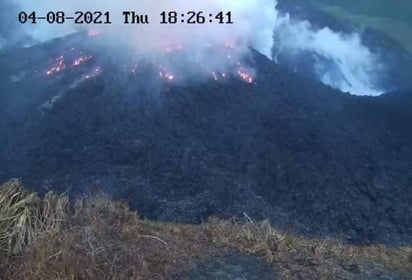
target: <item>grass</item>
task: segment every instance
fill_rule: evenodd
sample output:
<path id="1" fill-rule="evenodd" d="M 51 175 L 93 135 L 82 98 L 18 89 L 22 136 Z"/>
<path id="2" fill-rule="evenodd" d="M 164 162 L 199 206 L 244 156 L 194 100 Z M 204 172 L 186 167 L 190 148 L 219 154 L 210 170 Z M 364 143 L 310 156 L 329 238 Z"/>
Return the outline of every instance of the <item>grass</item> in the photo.
<path id="1" fill-rule="evenodd" d="M 198 225 L 164 223 L 139 219 L 137 213 L 128 209 L 125 203 L 113 201 L 103 195 L 77 200 L 71 210 L 67 206 L 68 198 L 50 193 L 42 199 L 35 194 L 25 192 L 19 181 L 12 181 L 0 187 L 0 195 L 2 250 L 0 254 L 0 274 L 6 279 L 168 279 L 182 275 L 202 261 L 219 256 L 228 248 L 243 253 L 257 256 L 275 267 L 283 279 L 348 279 L 348 270 L 360 272 L 365 269 L 363 265 L 365 261 L 378 263 L 405 276 L 412 274 L 412 251 L 411 247 L 392 249 L 381 246 L 359 247 L 341 244 L 337 241 L 310 239 L 279 231 L 272 227 L 268 221 L 254 222 L 245 213 L 245 221 L 210 218 L 208 222 Z"/>
<path id="2" fill-rule="evenodd" d="M 22 189 L 21 184 L 17 179 L 3 185 L 0 194 L 0 251 L 10 254 L 15 254 L 20 253 L 35 240 L 41 235 L 52 232 L 59 232 L 62 224 L 67 219 L 67 211 L 68 199 L 63 196 L 59 196 L 49 192 L 42 201 L 36 194 L 27 192 Z"/>
<path id="3" fill-rule="evenodd" d="M 399 0 L 395 1 L 368 0 L 360 1 L 343 1 L 321 0 L 312 0 L 318 7 L 330 14 L 337 17 L 343 18 L 352 22 L 370 27 L 383 33 L 402 44 L 405 49 L 412 53 L 412 35 L 410 31 L 410 27 L 412 24 L 412 2 Z"/>

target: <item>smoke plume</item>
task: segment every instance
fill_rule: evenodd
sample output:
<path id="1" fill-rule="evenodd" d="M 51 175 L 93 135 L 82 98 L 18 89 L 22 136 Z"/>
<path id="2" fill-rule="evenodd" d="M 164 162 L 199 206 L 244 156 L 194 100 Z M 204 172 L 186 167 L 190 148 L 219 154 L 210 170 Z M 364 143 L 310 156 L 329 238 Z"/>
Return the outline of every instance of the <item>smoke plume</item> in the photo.
<path id="1" fill-rule="evenodd" d="M 276 25 L 274 29 L 274 36 L 273 55 L 275 62 L 281 63 L 282 58 L 284 63 L 290 66 L 293 71 L 309 75 L 313 74 L 319 78 L 323 83 L 346 92 L 359 95 L 380 95 L 382 91 L 379 86 L 379 77 L 384 74 L 384 68 L 378 55 L 371 52 L 361 41 L 360 34 L 357 33 L 347 34 L 335 32 L 326 27 L 320 29 L 316 29 L 307 21 L 299 21 L 291 19 L 288 15 L 283 15 L 276 20 Z"/>
<path id="2" fill-rule="evenodd" d="M 224 68 L 226 62 L 212 56 L 206 50 L 208 46 L 229 44 L 235 46 L 236 57 L 242 57 L 247 51 L 249 47 L 253 47 L 277 63 L 292 66 L 300 73 L 311 72 L 324 83 L 340 90 L 362 95 L 377 95 L 381 93 L 378 80 L 383 71 L 380 67 L 379 57 L 362 44 L 359 34 L 339 34 L 327 28 L 317 30 L 307 21 L 293 20 L 287 15 L 281 15 L 276 8 L 277 2 L 273 0 L 205 0 L 193 1 L 171 0 L 110 0 L 106 1 L 90 0 L 39 0 L 33 1 L 13 0 L 21 10 L 28 12 L 35 11 L 40 16 L 44 16 L 50 11 L 63 11 L 68 15 L 73 15 L 75 11 L 110 11 L 113 24 L 82 26 L 68 23 L 51 25 L 44 21 L 34 25 L 26 24 L 20 27 L 36 41 L 43 41 L 77 31 L 84 27 L 108 37 L 106 42 L 117 42 L 121 45 L 132 46 L 141 56 L 147 56 L 165 48 L 182 46 L 189 51 L 189 55 L 219 70 Z M 175 25 L 160 24 L 160 13 L 164 11 L 175 11 L 179 14 L 191 11 L 204 11 L 204 15 L 231 12 L 234 24 L 207 23 L 190 25 L 179 21 Z M 150 25 L 124 25 L 122 11 L 133 11 L 149 15 Z M 303 57 L 309 57 L 309 64 L 304 65 L 300 62 Z M 15 17 L 17 22 L 17 10 Z"/>
<path id="3" fill-rule="evenodd" d="M 112 21 L 112 25 L 92 25 L 88 28 L 103 32 L 113 40 L 133 44 L 141 51 L 152 51 L 162 47 L 166 44 L 175 45 L 184 45 L 196 51 L 209 44 L 232 43 L 236 42 L 238 48 L 245 48 L 250 45 L 269 55 L 271 44 L 261 44 L 262 38 L 267 39 L 267 35 L 271 35 L 276 18 L 275 11 L 275 3 L 270 0 L 249 1 L 229 0 L 205 0 L 197 1 L 163 0 L 154 1 L 148 0 L 135 1 L 131 0 L 111 0 L 107 1 L 87 0 L 70 0 L 61 1 L 43 0 L 31 1 L 15 0 L 24 11 L 35 11 L 39 15 L 45 15 L 50 11 L 63 11 L 68 15 L 73 15 L 75 11 L 110 11 Z M 73 32 L 79 29 L 78 25 L 67 23 L 60 25 L 53 25 L 44 22 L 34 25 L 26 25 L 24 29 L 39 41 Z M 124 25 L 122 11 L 135 11 L 140 14 L 149 14 L 150 24 L 144 25 Z M 203 11 L 207 19 L 206 24 L 188 24 L 180 22 L 180 15 L 189 11 Z M 215 15 L 221 11 L 225 12 L 232 12 L 234 24 L 227 24 L 209 23 L 209 13 Z M 160 24 L 161 18 L 159 14 L 164 11 L 176 11 L 179 15 L 177 24 Z"/>

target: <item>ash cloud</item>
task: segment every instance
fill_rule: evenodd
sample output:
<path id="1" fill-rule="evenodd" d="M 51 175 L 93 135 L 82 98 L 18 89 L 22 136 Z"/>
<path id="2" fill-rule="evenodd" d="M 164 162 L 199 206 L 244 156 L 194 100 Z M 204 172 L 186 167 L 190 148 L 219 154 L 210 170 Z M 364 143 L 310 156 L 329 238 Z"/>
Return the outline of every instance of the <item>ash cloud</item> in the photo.
<path id="1" fill-rule="evenodd" d="M 324 83 L 341 90 L 361 95 L 378 95 L 383 92 L 379 85 L 379 77 L 385 73 L 379 57 L 362 44 L 359 34 L 343 34 L 335 32 L 328 28 L 316 29 L 308 21 L 294 20 L 287 15 L 280 14 L 276 8 L 277 2 L 273 0 L 205 0 L 193 1 L 171 0 L 143 0 L 139 1 L 127 0 L 108 1 L 88 0 L 65 0 L 61 1 L 47 0 L 26 1 L 22 0 L 13 0 L 23 11 L 35 11 L 43 16 L 50 11 L 63 11 L 68 14 L 72 14 L 76 11 L 110 11 L 113 25 L 92 25 L 86 27 L 107 37 L 107 42 L 116 42 L 120 45 L 132 47 L 143 57 L 148 57 L 166 48 L 184 46 L 186 52 L 197 61 L 207 64 L 208 68 L 216 70 L 225 69 L 227 62 L 212 56 L 207 47 L 211 45 L 233 44 L 235 48 L 231 54 L 240 59 L 247 52 L 249 47 L 253 47 L 277 63 L 286 65 L 303 74 L 309 72 Z M 230 25 L 209 24 L 197 25 L 190 25 L 178 23 L 174 25 L 159 25 L 161 11 L 175 11 L 179 14 L 191 11 L 205 11 L 205 14 L 232 11 L 234 24 Z M 33 25 L 23 25 L 24 31 L 37 41 L 43 41 L 78 31 L 80 27 L 74 24 L 52 25 L 44 22 Z M 123 25 L 122 11 L 134 10 L 149 15 L 152 22 L 148 25 Z"/>

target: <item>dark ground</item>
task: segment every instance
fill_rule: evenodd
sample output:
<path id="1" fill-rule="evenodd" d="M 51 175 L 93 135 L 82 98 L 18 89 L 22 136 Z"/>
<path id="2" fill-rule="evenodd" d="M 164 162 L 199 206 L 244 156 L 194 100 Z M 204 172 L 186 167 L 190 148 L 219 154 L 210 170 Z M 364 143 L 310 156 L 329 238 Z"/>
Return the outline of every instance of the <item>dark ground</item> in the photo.
<path id="1" fill-rule="evenodd" d="M 0 182 L 19 176 L 26 185 L 39 191 L 51 188 L 76 196 L 86 193 L 104 191 L 118 198 L 126 199 L 141 214 L 152 219 L 198 222 L 212 215 L 223 217 L 247 214 L 255 220 L 269 217 L 276 226 L 306 235 L 339 238 L 355 243 L 412 244 L 412 130 L 412 92 L 397 92 L 375 98 L 352 96 L 289 73 L 253 50 L 247 60 L 258 71 L 254 84 L 247 84 L 237 79 L 170 86 L 169 91 L 149 83 L 146 76 L 136 77 L 124 73 L 112 57 L 95 58 L 80 70 L 68 70 L 51 78 L 35 72 L 71 44 L 87 50 L 87 42 L 80 43 L 76 36 L 27 49 L 10 52 L 0 56 L 0 131 Z M 73 87 L 69 87 L 81 72 L 96 63 L 102 65 L 103 73 Z M 43 105 L 59 92 L 62 97 L 51 106 Z"/>
<path id="2" fill-rule="evenodd" d="M 271 280 L 280 279 L 274 269 L 265 263 L 261 259 L 251 256 L 238 254 L 229 250 L 224 256 L 214 258 L 198 265 L 190 271 L 189 270 L 188 276 L 184 277 L 184 280 L 203 280 L 210 279 L 229 280 L 234 279 L 245 280 L 243 279 L 252 280 Z"/>
<path id="3" fill-rule="evenodd" d="M 233 279 L 242 280 L 273 280 L 282 279 L 286 276 L 276 272 L 274 268 L 267 265 L 260 259 L 252 256 L 237 254 L 229 250 L 223 257 L 216 257 L 203 263 L 200 263 L 188 273 L 188 276 L 183 278 L 186 280 L 203 280 L 210 279 L 229 280 Z M 349 265 L 342 263 L 337 263 L 333 270 L 341 272 L 341 275 L 347 276 L 338 279 L 374 280 L 401 280 L 406 278 L 393 271 L 389 270 L 382 265 L 371 262 L 362 262 L 357 266 Z M 304 274 L 297 268 L 290 277 L 294 279 L 319 279 L 319 275 L 314 274 L 312 275 Z"/>

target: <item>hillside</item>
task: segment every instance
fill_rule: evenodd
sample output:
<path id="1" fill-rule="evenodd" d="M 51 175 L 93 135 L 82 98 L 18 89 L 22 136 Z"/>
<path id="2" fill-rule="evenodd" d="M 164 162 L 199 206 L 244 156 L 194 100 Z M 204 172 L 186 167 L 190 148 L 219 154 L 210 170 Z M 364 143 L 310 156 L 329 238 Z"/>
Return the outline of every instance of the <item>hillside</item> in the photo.
<path id="1" fill-rule="evenodd" d="M 410 33 L 412 5 L 409 1 L 295 0 L 229 1 L 212 0 L 184 1 L 146 2 L 142 7 L 155 16 L 162 7 L 171 24 L 125 25 L 120 21 L 111 25 L 19 24 L 16 17 L 20 10 L 35 10 L 38 16 L 45 10 L 89 9 L 94 5 L 107 8 L 113 16 L 134 5 L 131 1 L 67 3 L 45 0 L 44 4 L 26 1 L 3 0 L 0 4 L 0 173 L 0 280 L 29 279 L 137 279 L 194 279 L 289 279 L 412 280 L 412 39 Z M 214 23 L 201 13 L 194 15 L 199 24 L 190 24 L 166 11 L 172 2 L 175 10 L 209 9 L 218 13 L 230 7 L 233 24 Z"/>
<path id="2" fill-rule="evenodd" d="M 20 182 L 15 180 L 0 186 L 0 213 L 4 219 L 0 220 L 0 276 L 5 279 L 151 279 L 248 279 L 252 280 L 297 279 L 411 279 L 412 248 L 408 247 L 392 249 L 381 246 L 358 247 L 347 245 L 331 240 L 308 239 L 274 229 L 267 220 L 261 222 L 253 221 L 245 214 L 243 219 L 227 221 L 213 218 L 200 225 L 155 222 L 141 219 L 123 203 L 113 201 L 102 195 L 79 199 L 69 207 L 69 201 L 67 197 L 49 192 L 43 199 L 24 190 Z"/>
<path id="3" fill-rule="evenodd" d="M 83 194 L 103 191 L 118 199 L 124 199 L 144 217 L 158 220 L 199 223 L 211 216 L 229 218 L 246 212 L 254 219 L 269 219 L 279 229 L 290 229 L 305 236 L 321 238 L 329 237 L 356 244 L 384 243 L 389 245 L 410 244 L 412 236 L 412 195 L 409 189 L 412 183 L 411 162 L 412 155 L 411 94 L 395 93 L 376 98 L 351 96 L 288 72 L 253 50 L 242 62 L 257 71 L 252 84 L 236 76 L 216 81 L 212 79 L 182 84 L 166 82 L 150 83 L 151 68 L 145 65 L 138 76 L 124 70 L 129 60 L 120 56 L 107 56 L 103 50 L 89 47 L 99 38 L 76 35 L 26 49 L 15 50 L 0 56 L 0 63 L 9 67 L 0 69 L 0 129 L 2 133 L 0 140 L 0 181 L 21 177 L 27 187 L 44 193 L 49 188 L 77 197 Z M 59 71 L 47 70 L 63 54 L 68 60 L 72 52 L 91 56 L 86 62 Z"/>

